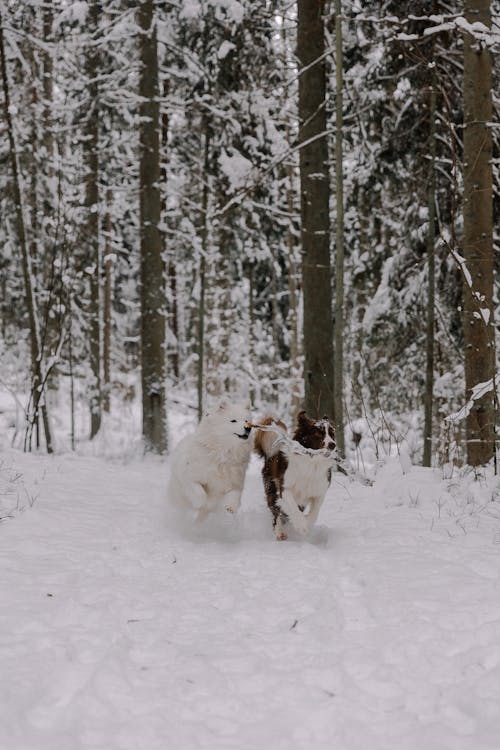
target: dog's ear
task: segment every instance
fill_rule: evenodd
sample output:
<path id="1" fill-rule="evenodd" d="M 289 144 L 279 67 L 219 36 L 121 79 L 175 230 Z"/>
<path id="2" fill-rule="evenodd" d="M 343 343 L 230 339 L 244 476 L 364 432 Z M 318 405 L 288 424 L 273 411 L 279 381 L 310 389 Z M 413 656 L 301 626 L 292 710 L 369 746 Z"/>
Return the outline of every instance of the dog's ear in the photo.
<path id="1" fill-rule="evenodd" d="M 297 416 L 297 420 L 298 424 L 302 424 L 310 422 L 309 421 L 305 410 L 301 410 L 298 414 Z"/>

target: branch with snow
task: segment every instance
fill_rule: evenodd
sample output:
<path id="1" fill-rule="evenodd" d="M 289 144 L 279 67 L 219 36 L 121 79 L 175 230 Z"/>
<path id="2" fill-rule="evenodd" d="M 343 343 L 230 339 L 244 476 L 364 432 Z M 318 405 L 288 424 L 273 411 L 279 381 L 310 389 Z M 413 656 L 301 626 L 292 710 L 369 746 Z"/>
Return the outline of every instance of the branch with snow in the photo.
<path id="1" fill-rule="evenodd" d="M 470 414 L 475 402 L 481 399 L 486 394 L 495 389 L 494 377 L 488 380 L 477 384 L 472 389 L 472 393 L 470 398 L 464 406 L 457 412 L 447 417 L 445 421 L 452 422 L 459 422 Z"/>
<path id="2" fill-rule="evenodd" d="M 332 462 L 336 463 L 339 461 L 336 450 L 318 449 L 310 449 L 305 447 L 289 436 L 285 429 L 274 423 L 271 425 L 264 425 L 249 423 L 247 426 L 264 431 L 274 432 L 277 436 L 272 445 L 273 448 L 278 447 L 284 447 L 287 454 L 293 453 L 303 455 L 307 455 L 313 457 L 322 456 L 326 458 L 332 458 Z"/>
<path id="3" fill-rule="evenodd" d="M 264 431 L 275 432 L 277 436 L 271 447 L 284 448 L 284 452 L 289 455 L 292 453 L 300 455 L 306 455 L 313 458 L 320 456 L 331 460 L 332 467 L 337 466 L 340 471 L 352 479 L 356 479 L 362 484 L 366 486 L 371 486 L 372 482 L 353 468 L 347 460 L 339 457 L 336 449 L 332 450 L 324 449 L 310 449 L 303 446 L 297 441 L 290 437 L 285 429 L 276 424 L 266 425 L 247 423 L 247 426 Z"/>

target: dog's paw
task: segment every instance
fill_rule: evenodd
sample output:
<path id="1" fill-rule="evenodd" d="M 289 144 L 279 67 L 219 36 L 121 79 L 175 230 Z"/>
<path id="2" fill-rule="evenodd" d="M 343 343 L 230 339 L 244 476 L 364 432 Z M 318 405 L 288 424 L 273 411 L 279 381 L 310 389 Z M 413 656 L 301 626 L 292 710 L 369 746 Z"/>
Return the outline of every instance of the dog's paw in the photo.
<path id="1" fill-rule="evenodd" d="M 221 498 L 223 507 L 227 513 L 234 514 L 239 510 L 241 500 L 239 493 L 234 491 L 230 491 Z"/>
<path id="2" fill-rule="evenodd" d="M 302 514 L 293 518 L 292 522 L 295 529 L 298 533 L 304 536 L 308 534 L 310 530 L 310 525 L 308 520 L 306 516 Z"/>
<path id="3" fill-rule="evenodd" d="M 279 541 L 284 541 L 288 540 L 288 536 L 286 532 L 282 531 L 276 534 L 276 540 Z"/>

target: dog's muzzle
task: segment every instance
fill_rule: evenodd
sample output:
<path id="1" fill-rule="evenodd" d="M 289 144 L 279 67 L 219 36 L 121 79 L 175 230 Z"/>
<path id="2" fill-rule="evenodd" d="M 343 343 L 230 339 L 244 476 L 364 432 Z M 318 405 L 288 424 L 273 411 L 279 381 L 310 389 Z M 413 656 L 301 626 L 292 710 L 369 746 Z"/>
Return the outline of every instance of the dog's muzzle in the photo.
<path id="1" fill-rule="evenodd" d="M 245 424 L 244 429 L 244 433 L 242 434 L 235 433 L 235 435 L 241 439 L 245 439 L 244 440 L 248 439 L 251 430 L 251 426 Z"/>

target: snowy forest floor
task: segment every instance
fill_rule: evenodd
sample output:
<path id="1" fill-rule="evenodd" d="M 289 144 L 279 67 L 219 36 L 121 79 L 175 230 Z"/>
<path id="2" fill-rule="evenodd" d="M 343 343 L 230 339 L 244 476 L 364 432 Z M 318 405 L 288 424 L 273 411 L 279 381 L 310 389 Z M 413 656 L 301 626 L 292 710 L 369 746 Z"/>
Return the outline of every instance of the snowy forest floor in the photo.
<path id="1" fill-rule="evenodd" d="M 371 488 L 336 475 L 311 538 L 278 543 L 273 538 L 256 459 L 251 462 L 239 515 L 214 517 L 187 537 L 169 527 L 166 511 L 168 461 L 135 459 L 126 463 L 76 455 L 47 457 L 8 451 L 1 454 L 0 497 L 0 747 L 9 750 L 266 750 L 423 750 L 499 750 L 500 740 L 500 484 L 497 478 L 474 482 L 469 474 L 443 480 L 441 472 L 414 467 L 405 475 L 397 458 L 389 459 L 377 472 Z"/>

